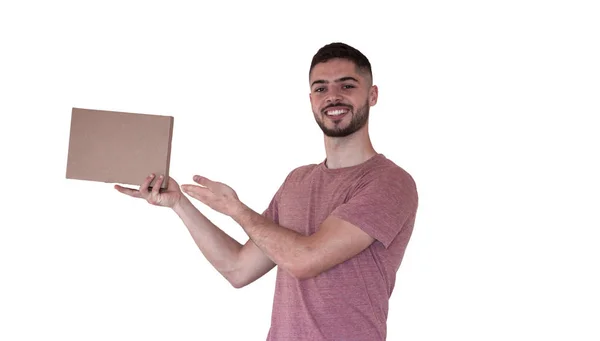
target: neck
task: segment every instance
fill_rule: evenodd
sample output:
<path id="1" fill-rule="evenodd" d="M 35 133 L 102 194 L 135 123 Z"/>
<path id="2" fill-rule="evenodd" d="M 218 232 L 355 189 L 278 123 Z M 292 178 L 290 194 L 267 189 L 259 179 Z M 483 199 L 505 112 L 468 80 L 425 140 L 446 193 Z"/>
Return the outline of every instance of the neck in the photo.
<path id="1" fill-rule="evenodd" d="M 366 124 L 362 129 L 349 136 L 343 137 L 331 137 L 325 136 L 326 166 L 331 169 L 349 167 L 361 164 L 377 154 L 372 145 Z"/>

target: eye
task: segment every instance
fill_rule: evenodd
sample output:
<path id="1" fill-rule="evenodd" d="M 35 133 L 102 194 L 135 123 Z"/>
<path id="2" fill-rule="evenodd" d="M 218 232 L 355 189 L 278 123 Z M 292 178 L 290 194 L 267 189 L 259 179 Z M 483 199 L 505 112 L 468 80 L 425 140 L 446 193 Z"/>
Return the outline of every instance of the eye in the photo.
<path id="1" fill-rule="evenodd" d="M 345 89 L 355 88 L 355 86 L 353 85 L 348 84 L 341 86 Z"/>
<path id="2" fill-rule="evenodd" d="M 320 92 L 324 91 L 324 87 L 319 87 L 317 88 L 316 88 L 312 91 L 316 92 Z"/>

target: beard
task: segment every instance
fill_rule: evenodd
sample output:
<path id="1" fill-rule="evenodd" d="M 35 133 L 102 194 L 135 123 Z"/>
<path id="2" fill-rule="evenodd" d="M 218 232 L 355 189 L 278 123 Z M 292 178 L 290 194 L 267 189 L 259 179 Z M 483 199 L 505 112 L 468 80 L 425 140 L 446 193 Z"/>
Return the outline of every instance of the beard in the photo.
<path id="1" fill-rule="evenodd" d="M 369 116 L 369 111 L 370 107 L 367 101 L 364 106 L 355 111 L 354 108 L 348 105 L 343 105 L 349 109 L 349 115 L 351 115 L 351 120 L 349 124 L 345 127 L 341 126 L 341 121 L 336 122 L 334 128 L 328 128 L 324 121 L 325 111 L 327 107 L 322 110 L 320 114 L 315 115 L 315 119 L 317 123 L 325 135 L 329 137 L 345 137 L 350 135 L 354 133 L 364 127 L 368 120 Z"/>

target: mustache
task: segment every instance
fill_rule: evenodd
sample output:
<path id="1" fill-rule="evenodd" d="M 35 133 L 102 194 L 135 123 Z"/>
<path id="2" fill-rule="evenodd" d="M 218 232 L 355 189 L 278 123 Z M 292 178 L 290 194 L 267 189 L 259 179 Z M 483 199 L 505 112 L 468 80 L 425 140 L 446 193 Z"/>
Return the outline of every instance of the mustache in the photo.
<path id="1" fill-rule="evenodd" d="M 335 107 L 344 107 L 352 111 L 353 109 L 351 105 L 343 104 L 339 103 L 341 104 L 331 104 L 323 108 L 321 111 L 323 113 L 330 108 Z"/>

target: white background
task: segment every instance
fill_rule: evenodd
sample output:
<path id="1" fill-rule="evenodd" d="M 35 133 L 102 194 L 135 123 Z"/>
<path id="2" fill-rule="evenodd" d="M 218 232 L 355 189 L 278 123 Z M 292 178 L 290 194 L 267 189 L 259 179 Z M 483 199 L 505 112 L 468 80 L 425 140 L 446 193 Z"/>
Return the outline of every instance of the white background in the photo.
<path id="1" fill-rule="evenodd" d="M 357 47 L 370 58 L 381 99 L 372 109 L 371 132 L 375 148 L 409 171 L 419 185 L 420 205 L 416 227 L 390 300 L 388 340 L 600 340 L 599 201 L 600 27 L 595 1 L 405 1 L 397 3 L 336 1 L 266 2 L 128 2 L 4 1 L 0 6 L 0 102 L 3 193 L 0 225 L 0 340 L 263 340 L 268 332 L 274 283 L 274 271 L 242 290 L 233 289 L 205 260 L 174 213 L 119 194 L 110 184 L 65 180 L 71 107 L 78 107 L 175 116 L 171 175 L 181 183 L 189 183 L 196 173 L 231 185 L 249 206 L 261 212 L 289 171 L 302 164 L 320 162 L 324 156 L 321 133 L 314 121 L 308 100 L 308 67 L 315 50 L 332 41 L 342 41 Z M 247 238 L 232 221 L 199 204 L 203 213 L 242 243 Z"/>

